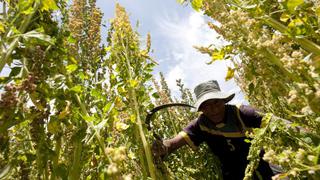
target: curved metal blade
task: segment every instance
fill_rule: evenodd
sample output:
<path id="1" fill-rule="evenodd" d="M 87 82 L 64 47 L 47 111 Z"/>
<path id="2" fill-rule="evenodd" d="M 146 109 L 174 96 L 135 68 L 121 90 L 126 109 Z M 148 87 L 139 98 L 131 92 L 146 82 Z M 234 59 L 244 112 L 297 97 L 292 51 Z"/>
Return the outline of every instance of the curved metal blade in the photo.
<path id="1" fill-rule="evenodd" d="M 151 119 L 153 115 L 154 114 L 158 111 L 162 109 L 171 107 L 176 106 L 185 107 L 196 108 L 193 106 L 188 104 L 182 103 L 171 103 L 167 104 L 164 104 L 156 107 L 150 111 L 148 113 L 146 117 L 145 122 L 147 126 L 148 131 L 149 130 L 151 129 L 150 124 Z"/>

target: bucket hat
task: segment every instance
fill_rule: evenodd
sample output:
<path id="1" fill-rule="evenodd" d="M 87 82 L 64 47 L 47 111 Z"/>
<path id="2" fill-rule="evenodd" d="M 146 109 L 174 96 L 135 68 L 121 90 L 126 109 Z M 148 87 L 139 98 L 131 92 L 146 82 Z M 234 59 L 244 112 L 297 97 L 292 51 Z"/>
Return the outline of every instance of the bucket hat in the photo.
<path id="1" fill-rule="evenodd" d="M 194 88 L 194 93 L 196 97 L 196 101 L 194 105 L 194 106 L 196 109 L 196 111 L 199 111 L 199 108 L 202 103 L 210 99 L 223 99 L 225 102 L 226 103 L 233 99 L 233 98 L 235 95 L 234 93 L 230 93 L 222 92 L 220 89 L 218 82 L 215 80 L 211 80 L 206 82 L 205 82 L 198 85 Z"/>

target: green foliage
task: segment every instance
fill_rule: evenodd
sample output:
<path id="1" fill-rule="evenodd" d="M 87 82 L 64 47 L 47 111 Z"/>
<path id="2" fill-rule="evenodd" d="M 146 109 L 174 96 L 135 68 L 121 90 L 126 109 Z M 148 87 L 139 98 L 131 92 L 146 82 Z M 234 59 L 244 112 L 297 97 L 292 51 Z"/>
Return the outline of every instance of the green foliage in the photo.
<path id="1" fill-rule="evenodd" d="M 183 150 L 182 155 L 173 155 L 170 161 L 165 162 L 167 174 L 155 167 L 149 146 L 154 139 L 151 132 L 146 131 L 144 123 L 146 112 L 154 107 L 153 100 L 160 101 L 160 92 L 156 92 L 151 85 L 153 67 L 157 64 L 148 56 L 151 46 L 151 37 L 147 35 L 147 45 L 144 50 L 140 48 L 139 35 L 131 26 L 128 15 L 122 6 L 117 5 L 115 17 L 112 21 L 107 38 L 107 45 L 101 44 L 100 30 L 102 17 L 102 13 L 96 6 L 94 1 L 73 0 L 69 7 L 65 0 L 29 0 L 27 1 L 7 1 L 6 6 L 8 14 L 2 17 L 0 26 L 1 48 L 0 70 L 7 66 L 10 72 L 1 78 L 0 85 L 1 90 L 0 111 L 0 178 L 11 179 L 146 179 L 172 179 L 176 177 L 187 178 L 192 176 L 196 179 L 211 170 L 206 167 L 203 162 L 210 164 L 212 159 L 208 159 L 205 152 L 195 156 L 207 161 L 199 160 L 198 164 L 194 165 L 188 149 Z M 182 115 L 190 119 L 189 111 L 182 109 L 162 118 L 157 118 L 154 123 L 161 125 L 161 135 L 176 135 L 187 121 L 173 121 Z M 181 81 L 179 85 L 185 102 L 192 103 L 191 93 L 185 89 Z M 171 102 L 170 92 L 168 88 L 165 93 L 167 102 Z M 60 12 L 62 17 L 58 18 L 53 15 Z M 162 84 L 167 87 L 162 75 Z M 196 166 L 201 166 L 200 171 Z"/>
<path id="2" fill-rule="evenodd" d="M 178 134 L 185 125 L 198 115 L 184 108 L 164 110 L 153 119 L 151 132 L 146 131 L 144 121 L 147 110 L 157 105 L 179 101 L 172 98 L 164 77 L 161 74 L 161 88 L 151 74 L 156 63 L 148 56 L 151 46 L 149 34 L 147 40 L 147 47 L 141 49 L 138 34 L 131 26 L 127 13 L 121 6 L 117 4 L 115 17 L 111 22 L 106 45 L 101 44 L 100 30 L 102 14 L 93 1 L 73 0 L 69 7 L 66 0 L 30 0 L 26 1 L 6 1 L 7 12 L 1 18 L 0 27 L 1 47 L 0 72 L 7 66 L 11 72 L 0 79 L 1 96 L 0 103 L 0 177 L 8 179 L 146 179 L 220 179 L 218 161 L 213 157 L 208 157 L 207 147 L 201 147 L 199 152 L 195 153 L 188 148 L 183 148 L 171 155 L 163 162 L 153 163 L 149 145 L 154 140 L 153 133 L 157 134 L 164 138 L 169 138 Z M 250 136 L 255 136 L 249 157 L 251 162 L 248 168 L 247 178 L 257 163 L 257 156 L 261 146 L 266 152 L 264 159 L 282 166 L 284 172 L 277 177 L 308 178 L 318 179 L 319 175 L 319 96 L 319 58 L 320 52 L 319 21 L 319 1 L 244 1 L 194 0 L 191 5 L 197 10 L 204 10 L 206 14 L 221 23 L 219 27 L 211 23 L 209 27 L 221 34 L 231 44 L 219 49 L 214 47 L 198 48 L 201 52 L 211 55 L 213 61 L 225 59 L 230 60 L 235 64 L 228 72 L 226 79 L 235 78 L 249 98 L 250 103 L 266 112 L 271 112 L 279 117 L 272 116 L 265 122 L 264 128 L 255 130 Z M 176 80 L 181 94 L 180 102 L 192 104 L 193 100 L 190 90 L 186 88 L 181 80 Z M 281 118 L 289 119 L 291 123 L 283 123 Z M 56 12 L 61 13 L 61 18 L 53 17 Z"/>
<path id="3" fill-rule="evenodd" d="M 119 110 L 114 109 L 116 101 L 112 99 L 108 88 L 106 72 L 109 66 L 105 57 L 104 47 L 100 47 L 100 27 L 102 14 L 99 9 L 95 7 L 95 3 L 85 3 L 81 1 L 74 1 L 70 8 L 70 17 L 66 12 L 66 2 L 49 0 L 37 1 L 11 1 L 7 4 L 8 13 L 1 22 L 5 22 L 1 36 L 1 71 L 5 64 L 11 69 L 11 73 L 7 75 L 1 83 L 0 120 L 0 162 L 1 176 L 11 179 L 21 178 L 26 179 L 78 179 L 83 178 L 96 179 L 100 177 L 106 178 L 112 174 L 115 169 L 109 166 L 114 162 L 121 163 L 125 152 L 123 147 L 115 146 L 114 150 L 121 156 L 112 162 L 106 150 L 112 136 L 112 124 L 106 123 L 112 120 L 113 115 Z M 52 11 L 58 11 L 62 13 L 63 17 L 60 25 L 52 16 Z"/>
<path id="4" fill-rule="evenodd" d="M 246 93 L 248 101 L 253 105 L 265 112 L 270 112 L 276 115 L 261 129 L 256 129 L 251 136 L 255 138 L 252 142 L 249 158 L 251 162 L 247 169 L 246 179 L 249 179 L 258 161 L 258 155 L 262 146 L 266 152 L 264 159 L 268 161 L 279 165 L 283 168 L 284 172 L 274 178 L 279 179 L 285 177 L 315 179 L 319 179 L 319 162 L 312 158 L 319 157 L 319 108 L 319 90 L 320 84 L 318 59 L 320 54 L 319 17 L 317 10 L 320 5 L 318 1 L 301 1 L 297 0 L 275 1 L 232 1 L 209 0 L 203 2 L 204 6 L 202 8 L 208 16 L 219 22 L 221 27 L 208 22 L 208 26 L 223 36 L 230 44 L 222 49 L 229 48 L 224 53 L 225 59 L 233 61 L 234 69 L 229 68 L 226 80 L 233 76 L 242 90 Z M 201 52 L 217 58 L 217 50 L 213 47 L 196 47 Z M 282 123 L 283 119 L 287 119 L 286 123 Z M 307 146 L 304 139 L 308 139 Z"/>
<path id="5" fill-rule="evenodd" d="M 117 75 L 116 77 L 110 77 L 110 91 L 117 96 L 111 97 L 118 99 L 121 105 L 119 108 L 120 112 L 124 117 L 117 122 L 116 127 L 126 127 L 126 128 L 117 128 L 122 130 L 126 129 L 127 133 L 132 135 L 128 137 L 122 137 L 124 138 L 128 138 L 134 143 L 131 147 L 135 152 L 137 154 L 145 154 L 145 156 L 139 156 L 140 160 L 139 164 L 142 166 L 144 176 L 150 175 L 152 178 L 156 178 L 156 174 L 150 149 L 146 139 L 145 131 L 143 127 L 142 120 L 146 118 L 143 113 L 146 109 L 150 109 L 152 106 L 149 94 L 151 94 L 152 88 L 146 84 L 152 76 L 151 73 L 154 63 L 150 60 L 151 58 L 147 54 L 150 47 L 145 50 L 140 50 L 138 34 L 132 30 L 128 16 L 125 11 L 121 6 L 117 5 L 116 10 L 116 17 L 112 22 L 109 32 L 108 44 L 111 48 L 108 53 L 107 51 L 110 74 Z M 128 127 L 123 124 L 130 124 Z"/>
<path id="6" fill-rule="evenodd" d="M 196 11 L 200 11 L 201 7 L 202 9 L 203 4 L 203 0 L 192 0 L 191 4 L 194 10 L 195 8 Z"/>
<path id="7" fill-rule="evenodd" d="M 289 11 L 294 12 L 294 11 L 296 8 L 304 3 L 304 0 L 288 0 L 287 3 L 287 7 Z"/>

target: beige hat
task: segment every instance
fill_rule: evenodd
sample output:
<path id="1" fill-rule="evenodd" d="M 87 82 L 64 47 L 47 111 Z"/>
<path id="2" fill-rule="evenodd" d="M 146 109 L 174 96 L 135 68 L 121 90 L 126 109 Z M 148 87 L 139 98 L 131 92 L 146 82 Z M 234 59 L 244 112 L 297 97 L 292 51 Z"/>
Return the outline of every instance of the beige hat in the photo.
<path id="1" fill-rule="evenodd" d="M 224 99 L 226 103 L 233 99 L 233 97 L 236 95 L 233 93 L 229 93 L 221 92 L 218 82 L 215 80 L 211 80 L 200 84 L 195 87 L 194 92 L 196 96 L 196 101 L 194 105 L 196 109 L 196 111 L 199 111 L 199 108 L 202 103 L 210 99 Z"/>

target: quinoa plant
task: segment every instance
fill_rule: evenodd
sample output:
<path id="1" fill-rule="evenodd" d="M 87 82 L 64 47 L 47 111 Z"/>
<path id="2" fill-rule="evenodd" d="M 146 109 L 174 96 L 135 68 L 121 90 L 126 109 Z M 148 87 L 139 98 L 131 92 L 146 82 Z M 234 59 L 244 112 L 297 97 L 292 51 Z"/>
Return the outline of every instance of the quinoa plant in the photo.
<path id="1" fill-rule="evenodd" d="M 1 91 L 0 110 L 0 178 L 9 179 L 125 179 L 137 178 L 142 176 L 146 179 L 150 176 L 154 178 L 155 171 L 142 124 L 144 110 L 152 106 L 149 100 L 149 88 L 144 85 L 150 77 L 153 63 L 147 62 L 149 50 L 140 50 L 138 34 L 130 30 L 131 26 L 123 8 L 118 5 L 116 9 L 116 17 L 109 34 L 107 47 L 101 43 L 100 31 L 102 14 L 93 1 L 76 0 L 71 3 L 63 0 L 30 0 L 28 1 L 4 1 L 4 11 L 1 17 L 0 31 L 1 41 L 1 50 L 0 69 L 3 74 L 0 84 Z M 122 64 L 128 77 L 121 76 L 122 70 L 118 69 Z M 128 35 L 130 43 L 123 41 L 123 34 Z M 130 102 L 130 106 L 125 110 L 124 102 Z M 150 48 L 150 39 L 146 48 Z M 123 92 L 131 92 L 129 96 Z"/>
<path id="2" fill-rule="evenodd" d="M 199 51 L 210 55 L 213 62 L 217 60 L 230 60 L 234 66 L 229 67 L 226 79 L 234 77 L 245 94 L 250 104 L 264 112 L 274 113 L 267 120 L 263 128 L 255 131 L 251 136 L 255 137 L 248 158 L 252 160 L 247 169 L 247 178 L 250 178 L 250 173 L 255 166 L 261 146 L 266 152 L 264 159 L 272 163 L 279 165 L 283 168 L 283 173 L 274 177 L 280 179 L 284 177 L 318 179 L 320 175 L 319 167 L 319 124 L 320 85 L 319 68 L 320 37 L 319 35 L 320 5 L 318 1 L 289 0 L 279 1 L 255 1 L 211 0 L 205 1 L 193 0 L 192 5 L 197 10 L 203 10 L 203 12 L 214 20 L 208 23 L 209 27 L 216 31 L 229 44 L 221 48 L 217 48 L 213 46 L 205 47 L 196 47 Z"/>

